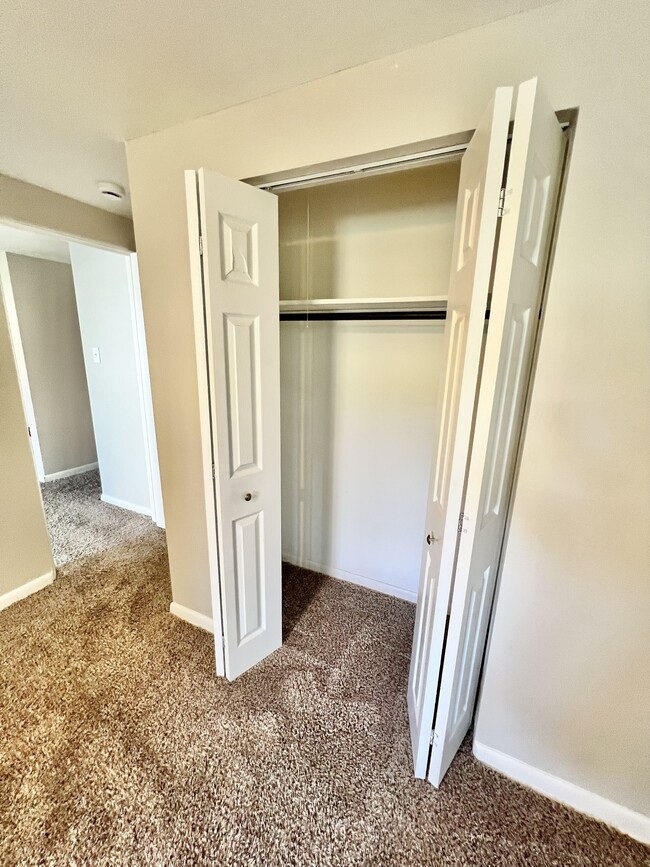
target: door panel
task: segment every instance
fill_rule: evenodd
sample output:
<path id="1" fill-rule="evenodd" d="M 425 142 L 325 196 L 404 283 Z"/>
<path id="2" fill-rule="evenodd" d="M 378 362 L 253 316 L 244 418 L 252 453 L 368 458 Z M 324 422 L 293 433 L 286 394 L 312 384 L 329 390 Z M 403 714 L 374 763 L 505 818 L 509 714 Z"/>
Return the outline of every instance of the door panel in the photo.
<path id="1" fill-rule="evenodd" d="M 279 301 L 277 200 L 276 196 L 202 169 L 196 175 L 203 252 L 202 265 L 205 344 L 205 373 L 208 382 L 210 450 L 213 468 L 214 525 L 208 529 L 216 538 L 216 569 L 212 570 L 214 620 L 220 617 L 223 635 L 223 664 L 226 675 L 231 681 L 281 645 L 280 415 L 279 364 Z"/>
<path id="2" fill-rule="evenodd" d="M 262 448 L 259 417 L 261 408 L 260 379 L 259 316 L 237 315 L 226 313 L 224 317 L 227 378 L 227 388 L 226 399 L 228 403 L 230 470 L 231 477 L 261 470 Z"/>
<path id="3" fill-rule="evenodd" d="M 436 700 L 457 541 L 457 528 L 462 500 L 484 329 L 484 320 L 495 242 L 499 197 L 503 174 L 512 95 L 512 88 L 499 88 L 484 115 L 463 158 L 457 203 L 457 214 L 445 332 L 446 367 L 437 411 L 439 436 L 432 461 L 425 534 L 429 541 L 424 543 L 408 693 L 408 702 L 415 775 L 425 777 L 429 752 L 429 742 Z"/>
<path id="4" fill-rule="evenodd" d="M 432 503 L 436 504 L 441 511 L 446 509 L 449 487 L 452 451 L 454 444 L 454 436 L 460 385 L 463 371 L 464 349 L 465 349 L 467 316 L 465 310 L 453 309 L 448 315 L 450 319 L 450 333 L 447 365 L 443 390 L 444 396 L 442 411 L 442 419 L 435 465 Z"/>
<path id="5" fill-rule="evenodd" d="M 264 538 L 263 529 L 264 515 L 262 511 L 251 515 L 247 515 L 234 521 L 235 573 L 237 620 L 237 643 L 239 647 L 259 635 L 265 626 L 264 611 Z"/>
<path id="6" fill-rule="evenodd" d="M 564 138 L 554 113 L 540 94 L 535 79 L 519 86 L 506 187 L 511 191 L 501 223 L 489 321 L 463 510 L 465 517 L 459 546 L 428 778 L 438 786 L 471 724 L 500 556 L 533 355 L 536 330 L 546 272 L 550 236 L 564 152 Z"/>

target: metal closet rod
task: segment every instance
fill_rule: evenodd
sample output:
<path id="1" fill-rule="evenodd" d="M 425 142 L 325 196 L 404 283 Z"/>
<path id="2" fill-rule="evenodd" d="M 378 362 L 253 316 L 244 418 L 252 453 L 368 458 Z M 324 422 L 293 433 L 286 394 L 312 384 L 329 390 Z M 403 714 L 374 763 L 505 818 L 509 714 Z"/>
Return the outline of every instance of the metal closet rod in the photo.
<path id="1" fill-rule="evenodd" d="M 280 312 L 280 321 L 356 321 L 373 320 L 377 321 L 384 320 L 443 320 L 447 317 L 445 310 L 419 310 L 409 311 L 401 310 L 392 312 L 385 310 L 349 311 L 341 310 L 339 311 L 312 311 Z"/>
<path id="2" fill-rule="evenodd" d="M 443 310 L 422 310 L 402 311 L 348 311 L 280 312 L 279 317 L 280 321 L 376 321 L 399 320 L 434 320 L 445 321 L 447 312 Z M 485 318 L 489 320 L 489 310 L 486 310 Z"/>

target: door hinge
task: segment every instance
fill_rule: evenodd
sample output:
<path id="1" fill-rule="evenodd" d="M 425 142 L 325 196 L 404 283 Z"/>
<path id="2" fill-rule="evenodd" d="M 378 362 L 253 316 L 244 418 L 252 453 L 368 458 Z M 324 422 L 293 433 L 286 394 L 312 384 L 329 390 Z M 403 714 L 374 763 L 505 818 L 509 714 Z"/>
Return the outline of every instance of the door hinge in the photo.
<path id="1" fill-rule="evenodd" d="M 212 465 L 212 476 L 214 482 L 216 479 L 216 470 L 214 462 Z"/>
<path id="2" fill-rule="evenodd" d="M 432 730 L 430 735 L 429 742 L 430 746 L 433 746 L 436 738 L 436 734 L 435 730 Z"/>
<path id="3" fill-rule="evenodd" d="M 463 532 L 463 524 L 465 517 L 465 516 L 464 512 L 460 512 L 458 522 L 457 529 L 457 533 L 459 534 Z"/>
<path id="4" fill-rule="evenodd" d="M 509 213 L 509 209 L 506 209 L 505 204 L 506 196 L 508 196 L 512 193 L 512 189 L 501 188 L 499 195 L 499 199 L 497 215 L 498 218 L 501 218 L 508 213 Z"/>
<path id="5" fill-rule="evenodd" d="M 202 235 L 199 235 L 199 252 L 200 256 L 203 256 L 203 240 Z"/>

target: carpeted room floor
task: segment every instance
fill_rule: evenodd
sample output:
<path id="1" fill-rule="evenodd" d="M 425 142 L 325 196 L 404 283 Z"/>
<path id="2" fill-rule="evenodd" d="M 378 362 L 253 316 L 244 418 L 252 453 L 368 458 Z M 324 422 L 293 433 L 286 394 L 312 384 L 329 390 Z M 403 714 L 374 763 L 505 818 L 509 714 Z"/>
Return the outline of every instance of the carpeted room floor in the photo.
<path id="1" fill-rule="evenodd" d="M 414 606 L 290 567 L 285 574 L 285 646 L 234 684 L 215 678 L 211 636 L 172 617 L 164 533 L 145 519 L 99 502 L 98 476 L 91 474 L 46 485 L 44 496 L 59 572 L 54 585 L 0 613 L 2 657 L 0 665 L 0 865 L 14 865 L 290 865 L 477 865 L 637 866 L 650 864 L 650 849 L 535 794 L 479 765 L 466 744 L 439 791 L 411 777 L 405 696 Z"/>

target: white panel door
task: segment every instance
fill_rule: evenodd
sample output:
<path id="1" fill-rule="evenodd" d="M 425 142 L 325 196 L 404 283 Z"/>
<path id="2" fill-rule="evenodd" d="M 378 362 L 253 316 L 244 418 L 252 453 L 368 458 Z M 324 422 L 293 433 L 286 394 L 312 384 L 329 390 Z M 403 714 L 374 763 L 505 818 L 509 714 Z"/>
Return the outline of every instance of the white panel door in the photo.
<path id="1" fill-rule="evenodd" d="M 462 160 L 445 331 L 446 368 L 438 404 L 438 440 L 432 460 L 425 533 L 408 690 L 408 704 L 415 775 L 422 778 L 426 775 L 435 705 L 437 695 L 457 541 L 457 530 L 464 488 L 496 232 L 499 199 L 503 176 L 513 88 L 499 88 L 481 120 Z"/>
<path id="2" fill-rule="evenodd" d="M 215 642 L 223 635 L 223 668 L 231 681 L 282 645 L 279 334 L 278 224 L 276 196 L 202 169 L 197 173 L 200 229 L 202 248 L 205 365 L 211 442 L 203 454 L 212 455 L 214 510 L 208 508 L 209 532 L 215 535 L 212 546 L 217 568 L 212 570 Z M 217 671 L 220 667 L 220 649 L 217 644 Z M 194 318 L 200 332 L 199 316 Z"/>
<path id="3" fill-rule="evenodd" d="M 435 785 L 439 785 L 471 724 L 500 555 L 530 372 L 546 270 L 549 242 L 564 152 L 564 137 L 553 111 L 538 90 L 536 78 L 519 86 L 507 178 L 505 210 L 501 223 L 490 312 L 465 498 L 463 529 L 460 537 L 428 778 Z"/>

